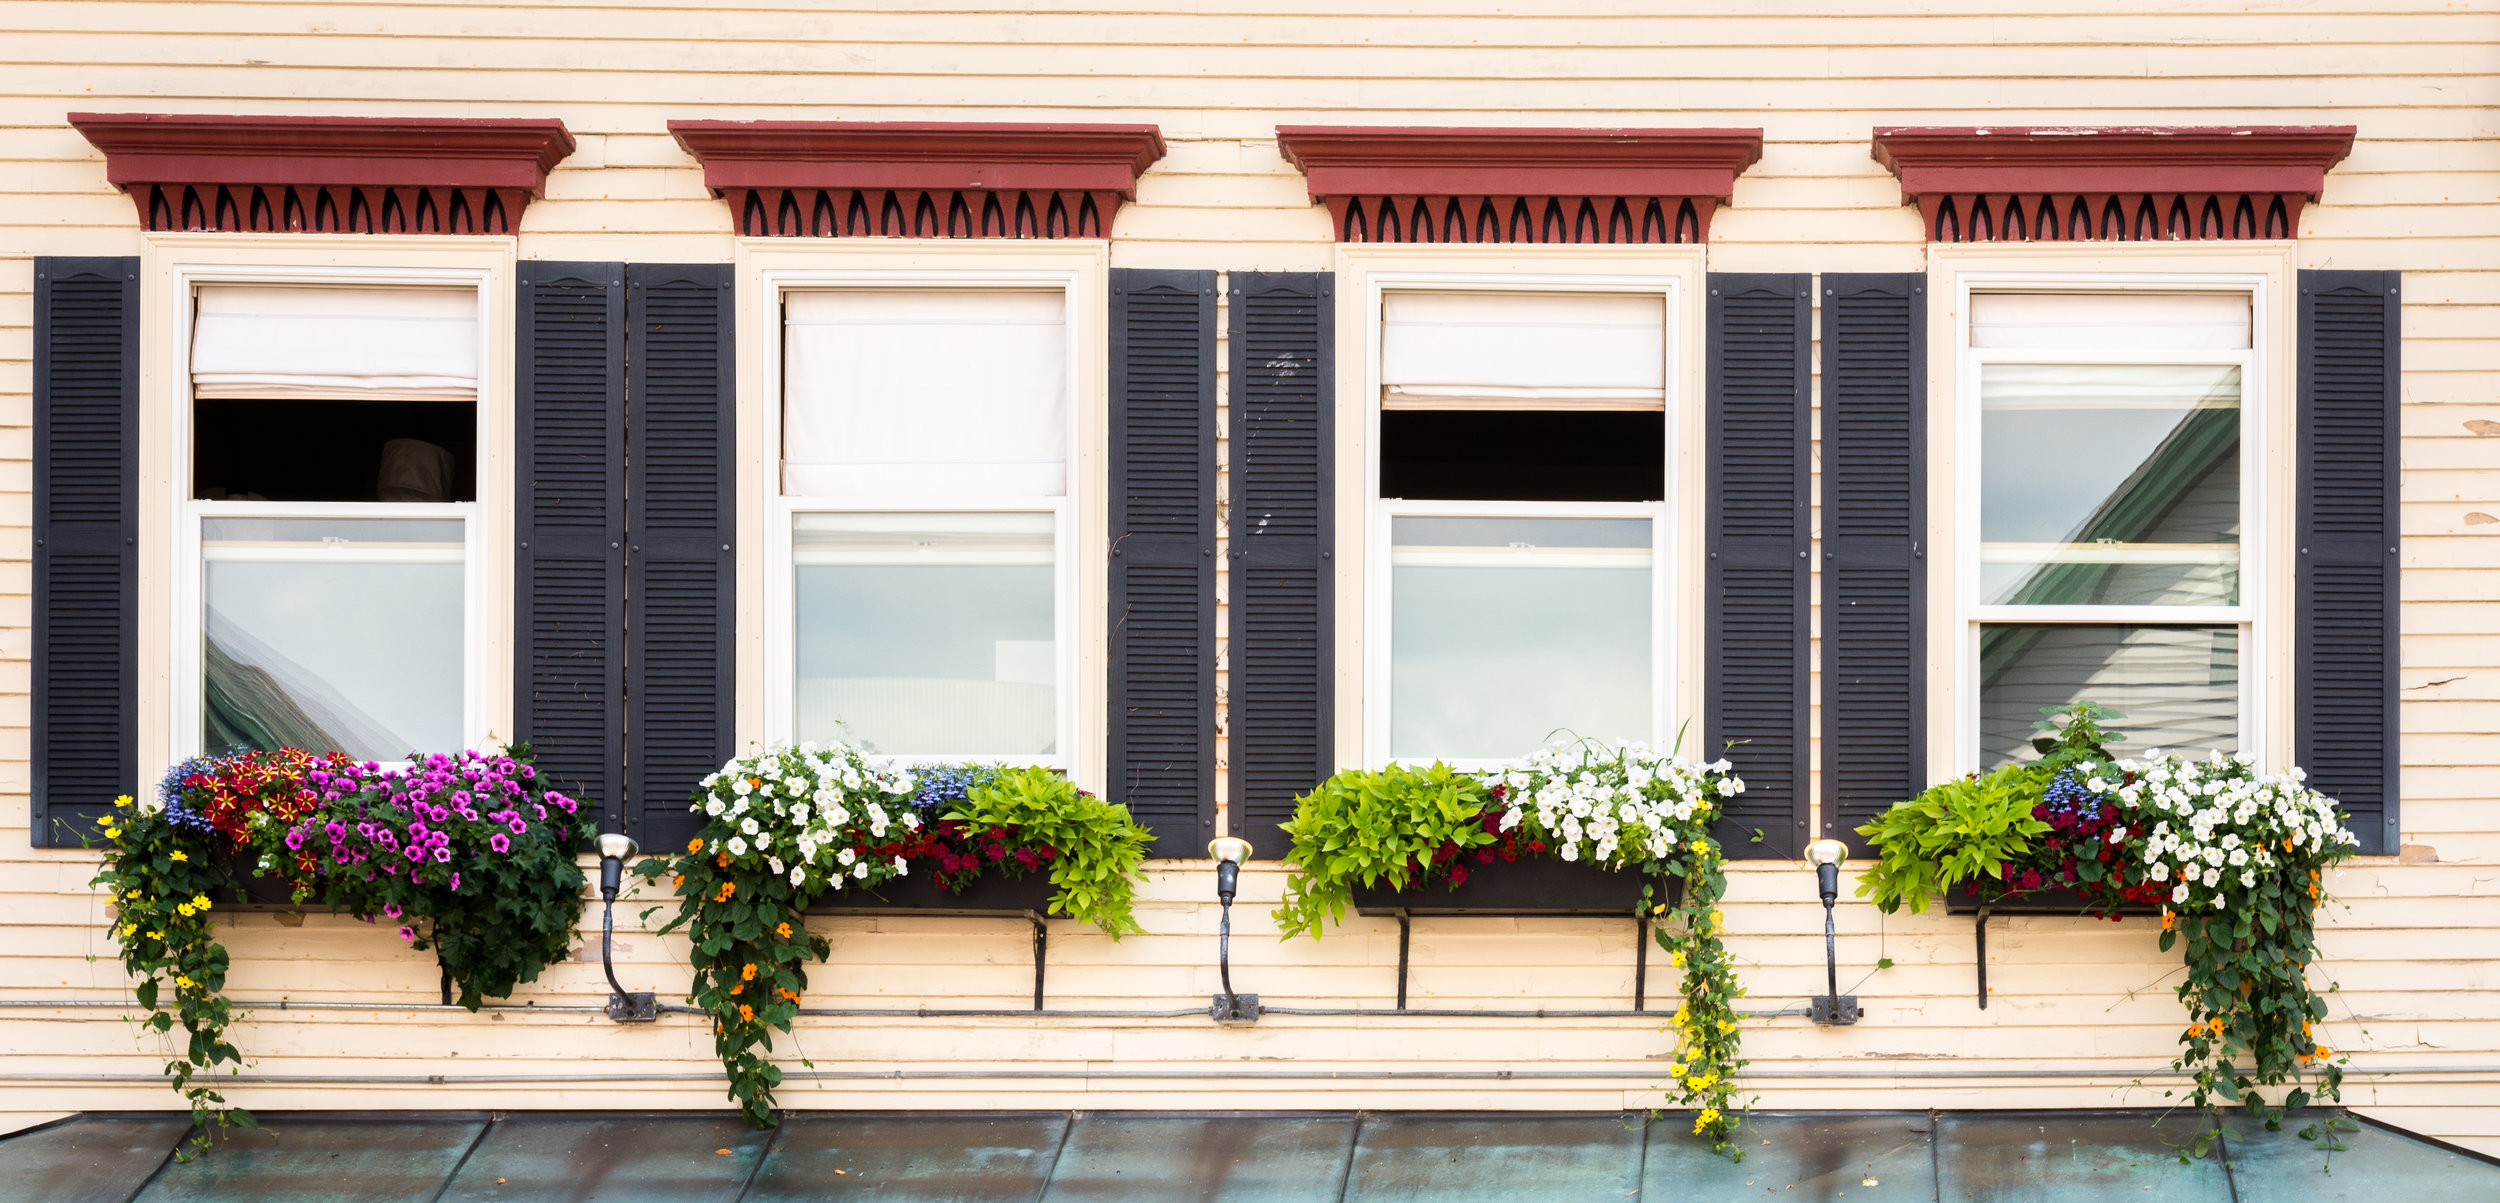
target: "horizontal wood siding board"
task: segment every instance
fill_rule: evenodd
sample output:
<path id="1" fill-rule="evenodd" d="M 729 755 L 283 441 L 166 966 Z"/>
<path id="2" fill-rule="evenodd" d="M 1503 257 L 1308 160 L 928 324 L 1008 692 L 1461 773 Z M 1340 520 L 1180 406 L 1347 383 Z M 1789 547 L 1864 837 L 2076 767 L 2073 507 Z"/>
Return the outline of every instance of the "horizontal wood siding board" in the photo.
<path id="1" fill-rule="evenodd" d="M 1810 275 L 1712 273 L 1707 280 L 1707 463 L 1703 755 L 1731 759 L 1748 789 L 1727 803 L 1717 834 L 1732 857 L 1797 857 L 1807 836 L 1808 790 L 1809 407 Z"/>
<path id="2" fill-rule="evenodd" d="M 515 738 L 532 745 L 538 771 L 549 786 L 598 805 L 610 830 L 623 826 L 624 741 L 626 293 L 623 263 L 521 262 L 516 347 L 515 490 Z"/>
<path id="3" fill-rule="evenodd" d="M 139 390 L 139 259 L 119 258 L 42 258 L 35 260 L 34 358 L 30 831 L 35 847 L 73 846 L 92 835 L 118 795 L 135 792 L 138 673 L 136 662 Z"/>
<path id="4" fill-rule="evenodd" d="M 1109 801 L 1123 805 L 1157 837 L 1152 850 L 1158 856 L 1194 856 L 1214 834 L 1215 634 L 1216 272 L 1121 269 L 1112 273 L 1109 645 Z"/>
<path id="5" fill-rule="evenodd" d="M 2398 272 L 2304 270 L 2299 275 L 2299 458 L 2295 605 L 2294 760 L 2309 772 L 2308 784 L 2340 801 L 2364 852 L 2393 853 L 2400 843 L 2398 807 L 2401 755 L 2398 705 L 2400 668 L 2399 447 L 2401 280 Z"/>
<path id="6" fill-rule="evenodd" d="M 636 264 L 628 267 L 627 648 L 627 790 L 629 827 L 645 847 L 662 848 L 681 842 L 701 826 L 686 805 L 697 785 L 732 754 L 735 699 L 735 564 L 734 313 L 730 264 Z"/>
<path id="7" fill-rule="evenodd" d="M 1923 274 L 1826 274 L 1821 277 L 1822 431 L 1821 447 L 1822 587 L 1822 835 L 1843 840 L 1862 855 L 1868 846 L 1855 829 L 1924 787 L 1926 775 L 1925 539 L 1926 328 Z"/>
<path id="8" fill-rule="evenodd" d="M 1229 832 L 1250 840 L 1258 857 L 1281 858 L 1291 843 L 1277 825 L 1291 818 L 1296 799 L 1322 781 L 1334 768 L 1333 733 L 1334 314 L 1332 274 L 1234 272 L 1228 282 L 1230 433 Z"/>

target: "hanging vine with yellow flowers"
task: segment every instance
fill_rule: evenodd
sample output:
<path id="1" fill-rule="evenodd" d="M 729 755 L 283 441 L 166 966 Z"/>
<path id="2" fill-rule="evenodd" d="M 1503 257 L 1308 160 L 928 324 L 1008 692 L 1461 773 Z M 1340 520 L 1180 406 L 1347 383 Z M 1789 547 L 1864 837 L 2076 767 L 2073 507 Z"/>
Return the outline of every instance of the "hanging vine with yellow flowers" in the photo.
<path id="1" fill-rule="evenodd" d="M 1509 771 L 1477 774 L 1441 765 L 1341 771 L 1298 801 L 1295 817 L 1282 826 L 1293 841 L 1284 903 L 1273 914 L 1285 936 L 1320 936 L 1324 927 L 1342 920 L 1356 885 L 1403 890 L 1437 885 L 1455 889 L 1484 867 L 1530 856 L 1640 873 L 1645 882 L 1642 908 L 1654 917 L 1653 937 L 1680 974 L 1681 1003 L 1669 1022 L 1678 1042 L 1665 1091 L 1669 1104 L 1693 1109 L 1693 1132 L 1709 1139 L 1714 1150 L 1741 1161 L 1744 1152 L 1732 1142 L 1744 1110 L 1733 1080 L 1743 1067 L 1740 999 L 1744 994 L 1723 941 L 1724 855 L 1709 830 L 1724 802 L 1745 788 L 1726 761 L 1697 764 L 1637 745 L 1584 741 L 1547 747 Z M 1681 898 L 1673 903 L 1656 896 L 1659 882 L 1681 879 Z"/>

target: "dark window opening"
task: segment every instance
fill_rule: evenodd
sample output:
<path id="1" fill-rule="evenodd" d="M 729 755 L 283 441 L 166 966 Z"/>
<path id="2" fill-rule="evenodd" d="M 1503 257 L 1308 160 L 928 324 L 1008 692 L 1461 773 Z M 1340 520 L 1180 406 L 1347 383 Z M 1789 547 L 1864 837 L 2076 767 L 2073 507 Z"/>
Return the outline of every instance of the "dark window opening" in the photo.
<path id="1" fill-rule="evenodd" d="M 1385 410 L 1382 414 L 1381 496 L 1417 500 L 1644 502 L 1665 500 L 1665 414 L 1658 412 Z"/>
<path id="2" fill-rule="evenodd" d="M 476 405 L 471 401 L 202 400 L 195 403 L 193 482 L 195 499 L 300 502 L 466 502 L 476 500 Z"/>

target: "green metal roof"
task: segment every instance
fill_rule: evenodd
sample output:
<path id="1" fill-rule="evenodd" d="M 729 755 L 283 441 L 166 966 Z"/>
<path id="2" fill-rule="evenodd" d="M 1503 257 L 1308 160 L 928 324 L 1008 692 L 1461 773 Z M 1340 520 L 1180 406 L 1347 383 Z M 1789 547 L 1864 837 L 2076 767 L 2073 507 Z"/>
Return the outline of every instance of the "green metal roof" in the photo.
<path id="1" fill-rule="evenodd" d="M 1671 1114 L 1652 1124 L 1638 1114 L 1488 1113 L 800 1112 L 769 1133 L 720 1114 L 532 1113 L 274 1114 L 189 1163 L 170 1157 L 189 1124 L 161 1115 L 86 1115 L 0 1140 L 0 1199 L 69 1203 L 351 1200 L 731 1203 L 833 1198 L 889 1201 L 1298 1200 L 1557 1200 L 2099 1200 L 2488 1202 L 2500 1198 L 2500 1164 L 2386 1127 L 2366 1125 L 2332 1161 L 2292 1134 L 2235 1122 L 2217 1157 L 2182 1165 L 2174 1151 L 2196 1128 L 2189 1115 L 2125 1111 L 1754 1114 L 1740 1132 L 1749 1157 L 1739 1164 L 1714 1155 Z"/>

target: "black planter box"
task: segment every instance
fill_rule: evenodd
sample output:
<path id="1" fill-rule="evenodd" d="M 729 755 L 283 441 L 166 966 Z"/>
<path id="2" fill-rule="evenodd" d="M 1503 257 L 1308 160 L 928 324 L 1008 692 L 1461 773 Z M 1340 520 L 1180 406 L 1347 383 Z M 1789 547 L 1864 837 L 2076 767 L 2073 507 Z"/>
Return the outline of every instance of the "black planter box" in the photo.
<path id="1" fill-rule="evenodd" d="M 2046 888 L 2030 891 L 1992 892 L 1983 887 L 1981 894 L 1971 894 L 1958 887 L 1946 895 L 1946 913 L 1958 915 L 1975 914 L 1983 908 L 1994 915 L 2084 915 L 2099 916 L 2109 913 L 2096 905 L 2088 903 L 2080 892 L 2067 888 Z M 2123 916 L 2146 916 L 2159 914 L 2162 908 L 2158 904 L 2121 902 L 2114 913 Z"/>
<path id="2" fill-rule="evenodd" d="M 869 889 L 854 885 L 822 894 L 809 909 L 814 912 L 881 913 L 1011 917 L 1046 914 L 1053 891 L 1047 868 L 1038 867 L 1019 879 L 992 872 L 986 873 L 959 894 L 939 887 L 934 876 L 920 871 Z"/>
<path id="3" fill-rule="evenodd" d="M 1569 862 L 1541 857 L 1470 865 L 1468 880 L 1453 890 L 1444 883 L 1426 883 L 1395 891 L 1384 884 L 1368 888 L 1358 885 L 1352 891 L 1355 910 L 1365 916 L 1568 915 L 1636 916 L 1642 899 L 1643 876 L 1634 870 L 1611 870 L 1586 862 Z M 1672 905 L 1681 901 L 1684 879 L 1670 875 L 1663 878 L 1663 900 Z"/>

